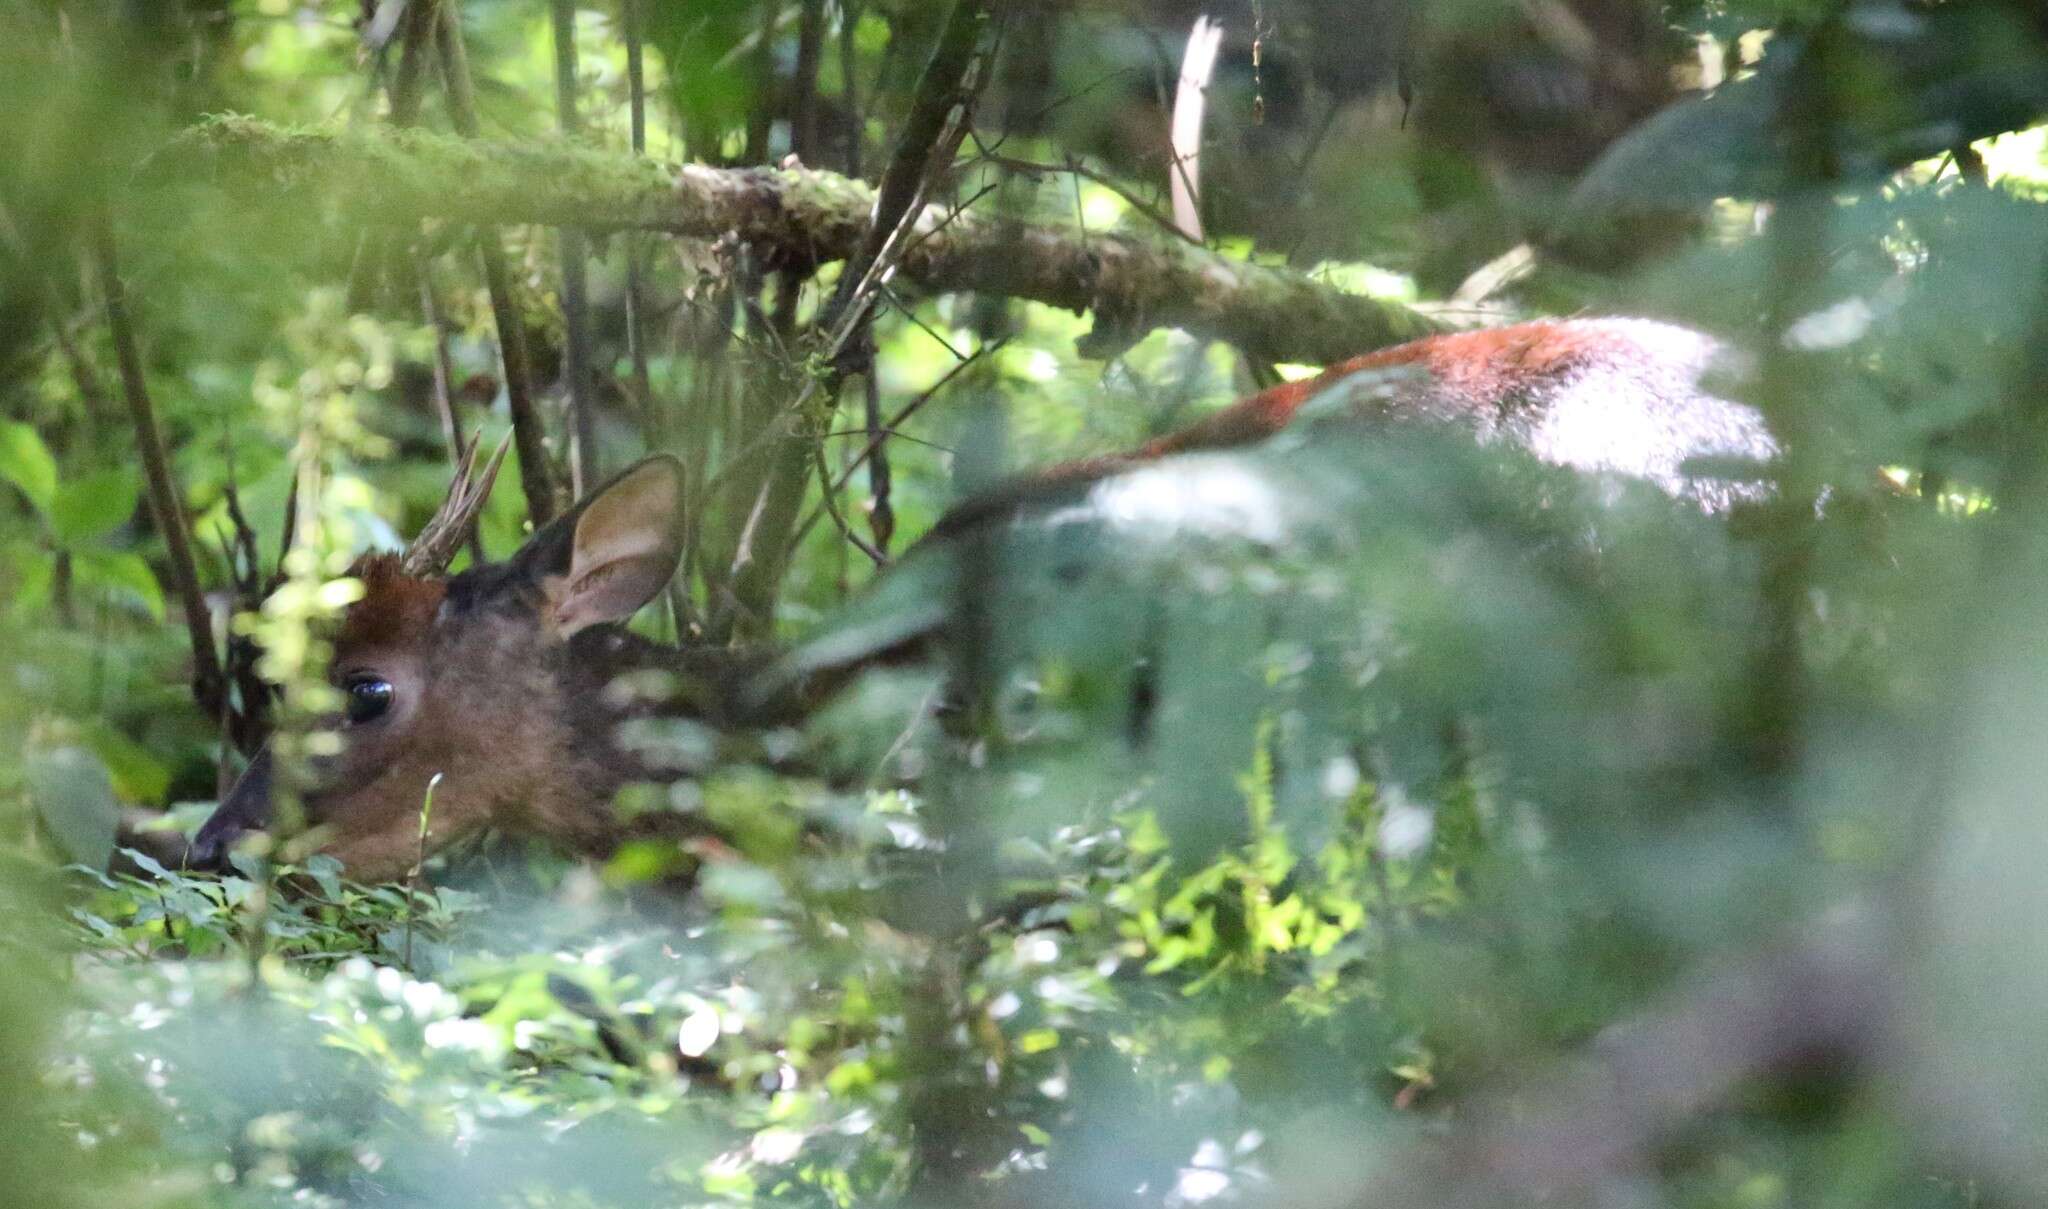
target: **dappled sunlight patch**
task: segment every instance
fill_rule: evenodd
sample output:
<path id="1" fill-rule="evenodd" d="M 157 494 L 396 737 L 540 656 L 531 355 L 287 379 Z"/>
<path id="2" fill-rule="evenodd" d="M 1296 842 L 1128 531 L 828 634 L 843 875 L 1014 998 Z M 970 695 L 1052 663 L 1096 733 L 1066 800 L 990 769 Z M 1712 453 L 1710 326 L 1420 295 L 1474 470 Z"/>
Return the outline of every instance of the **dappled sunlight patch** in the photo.
<path id="1" fill-rule="evenodd" d="M 1091 519 L 1133 532 L 1133 536 L 1163 538 L 1181 534 L 1233 537 L 1264 543 L 1278 542 L 1283 534 L 1281 499 L 1265 480 L 1228 460 L 1193 460 L 1170 467 L 1146 467 L 1119 475 L 1092 489 L 1087 505 L 1096 515 L 1052 513 L 1044 523 L 1053 528 L 1076 519 Z"/>

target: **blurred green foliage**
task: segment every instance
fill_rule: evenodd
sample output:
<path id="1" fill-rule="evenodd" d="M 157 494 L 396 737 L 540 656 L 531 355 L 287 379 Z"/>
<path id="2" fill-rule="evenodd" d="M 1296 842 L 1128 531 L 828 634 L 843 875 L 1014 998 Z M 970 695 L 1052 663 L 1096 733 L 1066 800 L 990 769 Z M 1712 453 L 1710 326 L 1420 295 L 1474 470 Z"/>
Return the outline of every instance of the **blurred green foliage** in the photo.
<path id="1" fill-rule="evenodd" d="M 1495 1116 L 1541 1120 L 1560 1060 L 1587 1061 L 1721 967 L 1868 917 L 1887 923 L 1881 1047 L 1742 1067 L 1702 1095 L 1633 1070 L 1685 1112 L 1578 1169 L 1571 1151 L 1499 1199 L 1721 1206 L 2026 1203 L 2038 1197 L 2048 1054 L 2037 1034 L 2040 820 L 2040 406 L 2048 387 L 2048 132 L 1981 128 L 2038 94 L 2040 21 L 2023 3 L 1674 5 L 1650 24 L 1731 79 L 1728 102 L 1645 127 L 1587 179 L 1614 204 L 1686 201 L 1677 238 L 1619 270 L 1551 253 L 1560 188 L 1488 198 L 1478 235 L 1422 199 L 1451 179 L 1481 191 L 1545 133 L 1505 129 L 1458 149 L 1407 123 L 1403 72 L 1349 86 L 1297 39 L 1234 58 L 1211 123 L 1251 151 L 1211 160 L 1213 246 L 1459 316 L 1632 309 L 1728 332 L 1759 355 L 1751 388 L 1797 443 L 1792 478 L 1829 491 L 1729 523 L 1436 436 L 1369 438 L 1327 416 L 1256 449 L 1175 461 L 1119 480 L 1119 509 L 1010 526 L 963 573 L 956 549 L 920 548 L 881 579 L 826 518 L 799 542 L 773 620 L 793 640 L 973 594 L 988 612 L 984 714 L 965 721 L 939 660 L 868 672 L 797 735 L 762 741 L 808 758 L 717 769 L 643 796 L 717 821 L 728 838 L 687 895 L 658 882 L 667 856 L 631 847 L 600 868 L 490 838 L 430 865 L 420 885 L 356 886 L 322 856 L 197 876 L 132 853 L 126 873 L 100 873 L 123 811 L 144 808 L 189 831 L 242 757 L 187 693 L 188 655 L 100 304 L 82 266 L 92 216 L 111 215 L 218 638 L 260 637 L 296 728 L 323 707 L 319 622 L 348 601 L 347 558 L 417 530 L 448 478 L 437 388 L 490 446 L 508 427 L 492 308 L 460 223 L 428 224 L 381 270 L 351 215 L 261 204 L 237 181 L 133 183 L 149 152 L 206 112 L 366 125 L 386 117 L 401 6 L 336 0 L 20 0 L 0 17 L 0 628 L 0 831 L 0 1198 L 24 1205 L 396 1205 L 1381 1203 L 1416 1154 L 1509 1161 L 1458 1147 Z M 954 502 L 956 460 L 1034 465 L 1130 447 L 1202 415 L 1264 375 L 1225 346 L 1152 330 L 1106 363 L 1074 351 L 1095 319 L 994 297 L 893 294 L 879 313 L 873 379 L 885 418 L 933 392 L 888 442 L 898 552 Z M 1082 231 L 1148 223 L 1166 188 L 1157 99 L 1195 6 L 1038 3 L 1011 15 L 951 196 Z M 806 12 L 820 24 L 813 167 L 877 169 L 903 119 L 943 10 L 923 3 L 644 3 L 652 156 L 721 164 L 777 161 L 793 149 Z M 682 451 L 703 485 L 743 451 L 734 419 L 805 363 L 773 312 L 778 266 L 738 250 L 610 234 L 594 266 L 603 452 L 614 466 L 649 446 Z M 522 0 L 469 0 L 461 18 L 487 138 L 554 138 L 548 12 Z M 1786 108 L 1831 77 L 1794 50 L 1842 36 L 1880 47 L 1830 92 L 1841 174 L 1816 184 L 1779 159 Z M 565 323 L 550 232 L 505 229 L 554 435 Z M 620 9 L 578 7 L 586 139 L 624 148 L 628 90 Z M 238 591 L 237 513 L 269 572 L 296 483 L 295 560 L 266 606 Z M 1415 283 L 1535 243 L 1536 273 L 1473 298 Z M 501 558 L 524 536 L 527 504 L 509 467 L 479 526 L 482 549 Z M 626 257 L 643 254 L 649 398 L 637 398 L 624 329 Z M 856 386 L 825 425 L 825 466 L 842 468 L 868 437 Z M 1756 1040 L 1733 1027 L 1669 1047 L 1680 1075 Z M 1533 6 L 1449 5 L 1442 45 Z M 1794 1023 L 1858 1002 L 1829 984 L 1780 1006 Z M 685 575 L 683 621 L 715 609 L 714 568 Z M 796 291 L 786 316 L 808 321 L 836 281 L 830 265 Z M 841 498 L 861 531 L 880 488 L 863 470 Z M 1619 76 L 1598 5 L 1570 6 Z M 1315 7 L 1266 0 L 1284 29 Z M 1447 1174 L 1423 1198 L 1474 1200 Z M 1819 235 L 1776 222 L 1813 205 Z"/>

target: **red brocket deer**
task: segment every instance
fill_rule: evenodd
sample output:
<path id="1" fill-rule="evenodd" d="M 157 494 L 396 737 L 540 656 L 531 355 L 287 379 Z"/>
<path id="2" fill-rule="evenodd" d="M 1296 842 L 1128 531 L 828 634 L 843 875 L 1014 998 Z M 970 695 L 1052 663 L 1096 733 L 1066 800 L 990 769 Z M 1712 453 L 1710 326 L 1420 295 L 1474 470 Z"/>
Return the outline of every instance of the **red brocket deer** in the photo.
<path id="1" fill-rule="evenodd" d="M 723 650 L 676 650 L 631 635 L 621 624 L 667 585 L 681 554 L 682 471 L 674 460 L 655 456 L 628 469 L 533 537 L 509 559 L 446 576 L 440 571 L 489 487 L 495 464 L 474 483 L 463 473 L 442 512 L 405 555 L 368 555 L 355 566 L 365 594 L 347 609 L 335 639 L 331 678 L 348 703 L 336 726 L 343 750 L 320 763 L 304 800 L 307 818 L 354 877 L 374 881 L 400 876 L 421 855 L 488 827 L 543 837 L 575 852 L 604 853 L 633 831 L 613 810 L 612 797 L 627 782 L 670 779 L 677 770 L 651 767 L 620 734 L 622 721 L 652 714 L 692 715 L 715 727 L 789 718 L 805 694 L 754 710 L 745 680 L 766 660 Z M 1312 381 L 1278 386 L 1131 453 L 1057 466 L 949 512 L 928 540 L 940 542 L 983 520 L 1016 512 L 1036 485 L 1063 489 L 1177 453 L 1253 443 L 1285 427 L 1314 394 L 1362 371 L 1410 370 L 1365 404 L 1390 421 L 1447 425 L 1589 474 L 1643 479 L 1712 512 L 1765 490 L 1758 482 L 1693 472 L 1689 462 L 1768 462 L 1778 451 L 1758 412 L 1709 393 L 1700 383 L 1721 353 L 1714 340 L 1682 328 L 1643 320 L 1591 319 L 1537 323 L 1429 338 L 1337 365 Z M 192 863 L 217 862 L 239 835 L 270 820 L 270 764 L 260 755 L 193 842 Z M 427 836 L 419 838 L 420 806 L 438 773 Z M 630 673 L 654 673 L 674 690 L 650 692 Z"/>

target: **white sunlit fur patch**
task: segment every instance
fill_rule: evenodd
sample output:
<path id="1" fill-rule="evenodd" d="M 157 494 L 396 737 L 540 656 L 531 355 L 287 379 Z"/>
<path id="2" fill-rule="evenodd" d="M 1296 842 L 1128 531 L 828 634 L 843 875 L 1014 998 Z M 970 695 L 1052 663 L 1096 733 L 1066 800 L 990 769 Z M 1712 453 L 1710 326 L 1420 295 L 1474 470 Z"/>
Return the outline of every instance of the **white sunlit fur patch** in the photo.
<path id="1" fill-rule="evenodd" d="M 1185 532 L 1240 537 L 1266 544 L 1277 544 L 1284 535 L 1281 498 L 1266 479 L 1225 458 L 1177 460 L 1173 466 L 1142 467 L 1101 482 L 1091 489 L 1084 504 L 1055 512 L 1046 519 L 1047 527 L 1098 520 L 1116 527 L 1161 536 Z"/>

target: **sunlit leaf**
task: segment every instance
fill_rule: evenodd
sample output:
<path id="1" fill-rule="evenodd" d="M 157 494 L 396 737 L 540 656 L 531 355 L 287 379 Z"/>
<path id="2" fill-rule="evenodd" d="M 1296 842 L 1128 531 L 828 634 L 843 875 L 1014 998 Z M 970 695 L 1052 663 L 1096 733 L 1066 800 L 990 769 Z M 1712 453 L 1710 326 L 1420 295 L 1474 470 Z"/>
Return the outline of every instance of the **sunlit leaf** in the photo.
<path id="1" fill-rule="evenodd" d="M 0 421 L 0 478 L 14 484 L 39 511 L 49 513 L 57 489 L 58 475 L 56 463 L 40 435 L 28 424 L 12 421 Z"/>
<path id="2" fill-rule="evenodd" d="M 97 540 L 121 525 L 134 513 L 138 499 L 139 485 L 134 471 L 112 470 L 98 472 L 66 481 L 57 486 L 48 510 L 52 530 L 59 542 L 72 546 Z"/>
<path id="3" fill-rule="evenodd" d="M 82 589 L 106 591 L 140 608 L 154 621 L 162 622 L 165 615 L 165 603 L 161 587 L 147 561 L 133 551 L 114 551 L 99 549 L 85 549 L 74 553 L 74 565 L 77 584 Z"/>
<path id="4" fill-rule="evenodd" d="M 99 725 L 86 728 L 85 740 L 107 767 L 117 791 L 125 800 L 146 803 L 160 802 L 170 786 L 171 769 L 150 749 L 110 726 Z"/>

